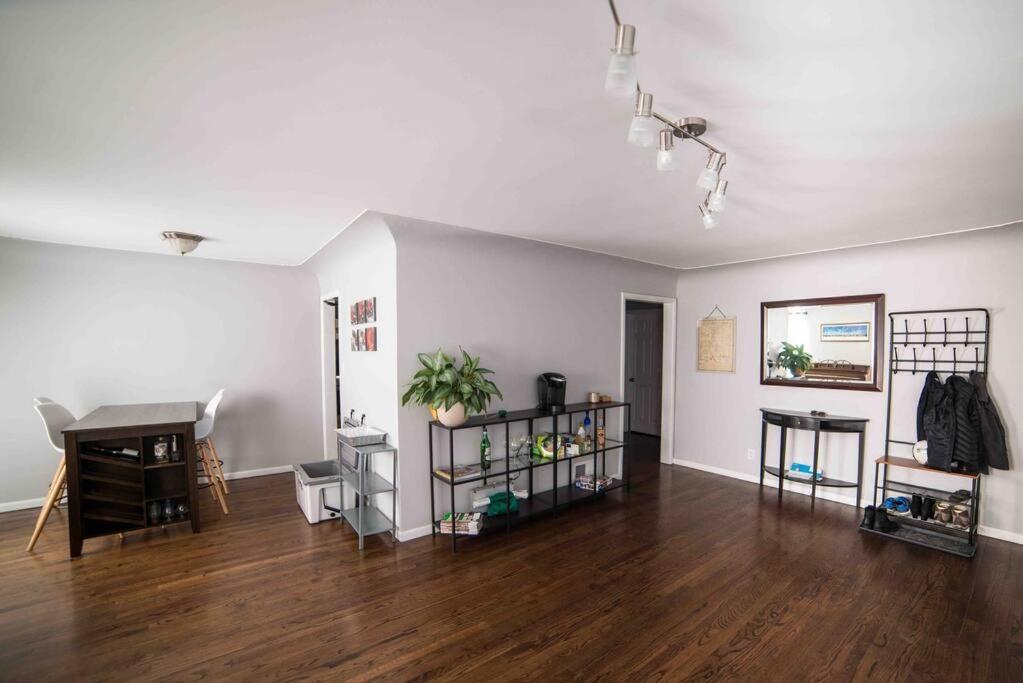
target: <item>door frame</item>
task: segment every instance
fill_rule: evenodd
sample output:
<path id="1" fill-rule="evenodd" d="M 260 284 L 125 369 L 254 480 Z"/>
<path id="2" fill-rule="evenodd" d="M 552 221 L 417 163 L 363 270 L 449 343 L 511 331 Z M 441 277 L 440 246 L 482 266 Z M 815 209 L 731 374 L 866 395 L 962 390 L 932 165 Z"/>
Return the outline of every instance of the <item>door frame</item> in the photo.
<path id="1" fill-rule="evenodd" d="M 337 316 L 340 324 L 342 313 L 341 309 L 342 301 L 340 291 L 336 291 L 329 293 L 324 293 L 318 296 L 320 319 L 321 365 L 321 393 L 320 397 L 323 438 L 323 459 L 330 459 L 336 457 L 337 443 L 332 437 L 335 429 L 332 425 L 336 419 L 336 415 L 328 414 L 328 364 L 331 355 L 334 351 L 334 342 L 332 333 L 328 344 L 328 335 L 327 325 L 324 320 L 323 309 L 331 299 L 337 299 Z M 336 379 L 331 372 L 331 383 L 329 390 L 333 396 L 335 389 L 334 383 Z M 340 356 L 336 361 L 340 373 Z"/>
<path id="2" fill-rule="evenodd" d="M 626 301 L 638 301 L 660 303 L 663 307 L 662 330 L 661 427 L 660 452 L 659 461 L 664 464 L 674 464 L 675 389 L 676 359 L 676 324 L 677 298 L 626 292 L 622 292 L 620 314 L 620 351 L 619 394 L 624 401 L 625 393 L 625 379 Z"/>

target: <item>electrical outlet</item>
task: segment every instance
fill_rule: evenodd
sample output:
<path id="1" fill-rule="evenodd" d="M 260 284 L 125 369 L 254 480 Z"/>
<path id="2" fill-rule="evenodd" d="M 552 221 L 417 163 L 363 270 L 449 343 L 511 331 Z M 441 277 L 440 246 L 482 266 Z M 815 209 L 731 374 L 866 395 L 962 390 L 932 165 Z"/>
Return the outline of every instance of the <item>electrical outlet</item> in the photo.
<path id="1" fill-rule="evenodd" d="M 747 450 L 747 459 L 750 460 L 754 460 L 755 456 L 754 449 L 750 448 L 748 449 Z"/>

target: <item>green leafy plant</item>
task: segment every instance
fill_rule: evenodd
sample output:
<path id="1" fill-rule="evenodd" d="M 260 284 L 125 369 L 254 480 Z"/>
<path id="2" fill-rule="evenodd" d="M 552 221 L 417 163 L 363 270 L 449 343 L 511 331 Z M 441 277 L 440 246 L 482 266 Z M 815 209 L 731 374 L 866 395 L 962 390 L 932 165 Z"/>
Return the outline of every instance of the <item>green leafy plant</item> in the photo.
<path id="1" fill-rule="evenodd" d="M 487 378 L 493 371 L 480 366 L 480 358 L 471 356 L 461 349 L 462 367 L 456 367 L 454 359 L 439 349 L 434 355 L 420 353 L 417 357 L 422 367 L 414 374 L 402 399 L 402 405 L 414 404 L 449 410 L 457 403 L 462 403 L 468 414 L 485 412 L 493 397 L 504 398 L 494 382 Z"/>
<path id="2" fill-rule="evenodd" d="M 777 362 L 780 366 L 789 370 L 795 375 L 801 375 L 812 366 L 812 355 L 806 351 L 803 345 L 794 345 L 787 342 L 782 342 L 782 349 L 778 354 Z"/>

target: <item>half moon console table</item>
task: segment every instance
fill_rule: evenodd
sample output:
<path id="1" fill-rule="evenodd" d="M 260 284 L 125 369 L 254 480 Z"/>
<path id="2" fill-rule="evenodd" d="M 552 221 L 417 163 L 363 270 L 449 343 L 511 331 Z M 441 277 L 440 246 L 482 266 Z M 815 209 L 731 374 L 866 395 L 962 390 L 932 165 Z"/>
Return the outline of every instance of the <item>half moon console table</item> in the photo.
<path id="1" fill-rule="evenodd" d="M 815 500 L 817 486 L 856 489 L 856 506 L 860 507 L 865 441 L 865 433 L 867 418 L 813 414 L 806 412 L 761 408 L 762 424 L 760 486 L 763 486 L 765 472 L 779 478 L 778 495 L 781 499 L 785 480 L 811 485 L 811 507 Z M 818 480 L 816 476 L 819 460 L 820 435 L 822 433 L 858 433 L 858 456 L 856 482 L 851 482 L 828 477 L 824 477 Z M 808 480 L 786 474 L 787 429 L 796 429 L 814 432 L 814 445 L 812 469 L 812 475 Z M 772 424 L 781 427 L 779 466 L 775 467 L 766 464 L 767 438 L 768 427 Z"/>

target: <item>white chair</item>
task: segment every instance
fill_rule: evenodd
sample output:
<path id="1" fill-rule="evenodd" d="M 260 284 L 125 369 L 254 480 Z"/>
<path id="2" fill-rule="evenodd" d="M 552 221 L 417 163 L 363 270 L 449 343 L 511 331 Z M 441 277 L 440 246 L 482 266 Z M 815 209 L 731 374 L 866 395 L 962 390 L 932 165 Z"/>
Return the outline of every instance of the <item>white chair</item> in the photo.
<path id="1" fill-rule="evenodd" d="M 76 421 L 75 417 L 62 406 L 46 399 L 41 397 L 36 399 L 35 409 L 43 421 L 51 446 L 61 457 L 55 474 L 51 482 L 48 494 L 37 519 L 36 525 L 26 550 L 31 551 L 34 547 L 51 511 L 57 504 L 66 486 L 66 464 L 64 454 L 64 441 L 62 430 Z"/>
<path id="2" fill-rule="evenodd" d="M 216 411 L 223 397 L 224 389 L 220 389 L 206 406 L 202 419 L 197 422 L 195 427 L 196 453 L 204 477 L 208 480 L 214 499 L 221 507 L 224 514 L 230 514 L 226 500 L 229 490 L 222 469 L 222 463 L 216 450 L 212 439 L 215 423 Z"/>

